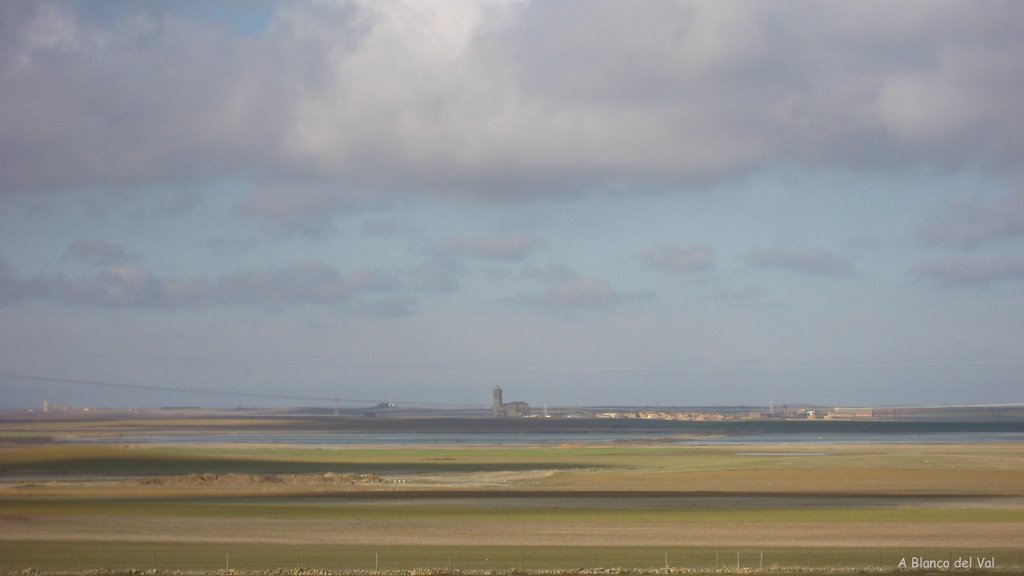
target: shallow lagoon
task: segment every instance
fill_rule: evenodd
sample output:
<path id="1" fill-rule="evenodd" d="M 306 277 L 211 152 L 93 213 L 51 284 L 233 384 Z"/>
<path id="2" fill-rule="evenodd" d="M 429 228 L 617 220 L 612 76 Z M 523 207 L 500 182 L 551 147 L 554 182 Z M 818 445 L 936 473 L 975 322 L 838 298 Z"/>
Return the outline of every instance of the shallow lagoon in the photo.
<path id="1" fill-rule="evenodd" d="M 191 433 L 187 432 L 131 435 L 118 438 L 117 442 L 167 444 L 285 444 L 343 446 L 415 445 L 420 446 L 474 446 L 478 445 L 519 446 L 539 445 L 640 443 L 680 445 L 732 445 L 755 444 L 799 445 L 872 444 L 951 444 L 1024 442 L 1024 432 L 939 432 L 907 434 L 903 433 L 771 433 L 697 436 L 693 435 L 667 435 L 662 432 L 638 431 L 594 432 L 511 432 L 437 433 L 433 432 L 403 433 L 304 432 L 287 432 Z M 110 439 L 95 439 L 106 443 Z"/>

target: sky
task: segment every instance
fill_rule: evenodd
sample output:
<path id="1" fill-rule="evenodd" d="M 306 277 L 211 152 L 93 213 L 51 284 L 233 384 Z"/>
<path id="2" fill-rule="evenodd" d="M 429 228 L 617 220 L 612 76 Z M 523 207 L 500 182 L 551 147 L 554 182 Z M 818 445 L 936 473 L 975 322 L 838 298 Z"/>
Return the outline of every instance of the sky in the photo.
<path id="1" fill-rule="evenodd" d="M 255 406 L 388 401 L 484 406 L 498 384 L 507 398 L 539 405 L 674 405 L 800 403 L 851 405 L 1024 403 L 1024 3 L 1017 1 L 677 1 L 383 0 L 123 3 L 84 0 L 76 2 L 10 1 L 0 9 L 0 408 L 38 407 L 45 401 L 76 406 Z"/>

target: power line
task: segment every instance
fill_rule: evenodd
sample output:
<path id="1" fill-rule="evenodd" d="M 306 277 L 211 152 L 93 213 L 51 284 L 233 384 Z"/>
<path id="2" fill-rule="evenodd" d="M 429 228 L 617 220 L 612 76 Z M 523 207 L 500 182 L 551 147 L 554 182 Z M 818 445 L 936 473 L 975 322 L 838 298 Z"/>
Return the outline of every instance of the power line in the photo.
<path id="1" fill-rule="evenodd" d="M 579 371 L 609 372 L 682 372 L 721 371 L 777 371 L 800 370 L 841 369 L 868 369 L 915 368 L 970 366 L 990 366 L 1024 364 L 1024 359 L 1013 359 L 1011 360 L 981 360 L 914 362 L 854 363 L 762 364 L 730 365 L 688 366 L 593 366 L 589 367 L 571 366 L 520 366 L 508 367 L 515 370 L 564 372 Z"/>
<path id="2" fill-rule="evenodd" d="M 0 378 L 18 379 L 45 382 L 123 389 L 184 393 L 226 397 L 237 397 L 282 400 L 297 402 L 313 402 L 336 403 L 341 402 L 361 404 L 383 404 L 384 400 L 341 397 L 337 396 L 333 397 L 308 395 L 262 393 L 258 392 L 222 391 L 205 389 L 173 386 L 148 385 L 79 379 L 52 377 L 9 373 L 0 373 Z M 476 405 L 447 404 L 409 401 L 398 404 L 414 406 L 454 408 L 476 407 Z"/>
<path id="3" fill-rule="evenodd" d="M 1024 364 L 1024 359 L 999 359 L 834 363 L 752 364 L 731 364 L 676 366 L 631 366 L 525 365 L 515 364 L 486 366 L 478 365 L 416 363 L 300 361 L 257 358 L 240 358 L 144 354 L 64 350 L 36 349 L 40 352 L 86 356 L 229 364 L 296 366 L 317 366 L 347 369 L 494 372 L 508 371 L 517 372 L 691 372 L 714 371 L 772 371 L 838 369 L 874 369 L 1012 365 Z"/>
<path id="4" fill-rule="evenodd" d="M 251 397 L 282 400 L 299 401 L 333 402 L 336 400 L 357 403 L 368 403 L 377 402 L 376 400 L 345 398 L 332 398 L 316 396 L 262 393 L 254 392 L 219 391 L 197 388 L 171 386 L 149 385 L 53 377 L 6 373 L 0 373 L 0 377 L 57 383 L 125 389 L 158 391 L 234 397 Z"/>

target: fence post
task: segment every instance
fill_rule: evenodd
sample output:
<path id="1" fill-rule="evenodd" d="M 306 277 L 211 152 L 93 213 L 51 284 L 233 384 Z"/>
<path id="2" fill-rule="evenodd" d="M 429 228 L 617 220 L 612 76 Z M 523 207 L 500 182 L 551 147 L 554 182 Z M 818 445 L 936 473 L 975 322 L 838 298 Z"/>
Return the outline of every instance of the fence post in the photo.
<path id="1" fill-rule="evenodd" d="M 763 570 L 763 558 L 764 554 L 763 553 L 763 548 L 760 552 L 759 569 L 759 570 Z"/>

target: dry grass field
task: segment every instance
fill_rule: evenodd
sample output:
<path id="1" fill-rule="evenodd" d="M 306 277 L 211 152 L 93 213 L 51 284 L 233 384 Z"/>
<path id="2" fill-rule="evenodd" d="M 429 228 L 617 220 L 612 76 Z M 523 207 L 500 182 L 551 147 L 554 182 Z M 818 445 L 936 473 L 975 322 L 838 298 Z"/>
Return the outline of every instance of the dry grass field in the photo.
<path id="1" fill-rule="evenodd" d="M 451 558 L 464 569 L 615 567 L 737 567 L 778 566 L 894 567 L 901 558 L 916 555 L 954 558 L 964 554 L 998 555 L 1000 567 L 1018 565 L 1024 546 L 1024 443 L 936 444 L 575 445 L 426 447 L 346 447 L 278 445 L 121 444 L 118 430 L 125 422 L 48 426 L 47 430 L 11 425 L 0 431 L 0 569 L 68 571 L 124 566 L 211 570 L 228 566 L 233 553 L 236 567 L 273 568 L 305 565 L 342 569 L 371 569 L 385 557 L 391 568 L 431 567 L 445 570 Z M 66 442 L 98 430 L 105 436 L 102 442 Z"/>

